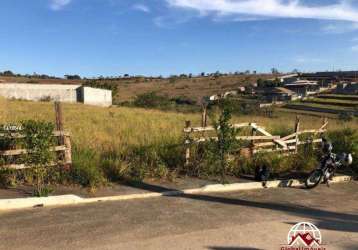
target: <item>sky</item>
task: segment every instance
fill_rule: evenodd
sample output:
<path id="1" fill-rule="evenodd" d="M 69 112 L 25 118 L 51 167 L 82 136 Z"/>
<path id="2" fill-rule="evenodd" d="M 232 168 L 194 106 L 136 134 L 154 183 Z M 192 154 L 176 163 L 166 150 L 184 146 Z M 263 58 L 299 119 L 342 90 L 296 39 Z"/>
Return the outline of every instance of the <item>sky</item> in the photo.
<path id="1" fill-rule="evenodd" d="M 67 74 L 79 74 L 86 77 L 107 76 L 116 76 L 125 74 L 138 75 L 167 75 L 186 73 L 247 71 L 268 72 L 274 67 L 283 72 L 287 72 L 297 69 L 302 71 L 349 70 L 358 69 L 358 0 L 0 0 L 0 71 L 9 70 L 19 73 L 42 73 L 59 76 Z"/>

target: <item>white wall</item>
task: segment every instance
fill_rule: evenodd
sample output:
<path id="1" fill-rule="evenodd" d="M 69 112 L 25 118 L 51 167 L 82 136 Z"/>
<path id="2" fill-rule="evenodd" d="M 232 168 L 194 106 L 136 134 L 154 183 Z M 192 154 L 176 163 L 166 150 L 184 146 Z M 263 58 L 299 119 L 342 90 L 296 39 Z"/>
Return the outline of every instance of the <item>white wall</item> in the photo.
<path id="1" fill-rule="evenodd" d="M 65 102 L 77 102 L 77 96 L 76 89 L 80 87 L 80 85 L 70 85 L 48 84 L 29 84 L 7 83 L 0 83 L 0 95 L 6 98 L 22 99 L 27 100 L 31 100 L 38 101 L 45 98 L 50 98 L 53 100 Z"/>
<path id="2" fill-rule="evenodd" d="M 11 99 L 11 98 L 38 101 L 45 98 L 50 98 L 51 100 L 72 103 L 81 102 L 85 104 L 107 107 L 112 106 L 112 91 L 109 90 L 99 89 L 88 87 L 83 87 L 80 85 L 71 85 L 49 84 L 29 84 L 7 83 L 0 83 L 0 96 Z"/>
<path id="3" fill-rule="evenodd" d="M 88 87 L 81 87 L 83 102 L 85 104 L 100 106 L 108 107 L 112 105 L 112 91 L 109 90 L 99 89 Z"/>

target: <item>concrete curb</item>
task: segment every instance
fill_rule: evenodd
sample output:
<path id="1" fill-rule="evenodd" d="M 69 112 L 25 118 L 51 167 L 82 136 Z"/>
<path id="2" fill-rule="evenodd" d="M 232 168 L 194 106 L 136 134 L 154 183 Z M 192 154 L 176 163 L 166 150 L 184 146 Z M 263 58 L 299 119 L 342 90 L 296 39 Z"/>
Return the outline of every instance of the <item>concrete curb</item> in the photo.
<path id="1" fill-rule="evenodd" d="M 74 195 L 68 195 L 45 197 L 38 198 L 38 197 L 27 198 L 5 199 L 0 199 L 0 211 L 20 209 L 49 206 L 61 206 L 92 203 L 110 201 L 117 201 L 137 199 L 142 199 L 159 197 L 164 196 L 179 196 L 185 194 L 193 194 L 214 193 L 227 192 L 262 189 L 263 187 L 261 182 L 249 182 L 247 183 L 238 183 L 223 185 L 222 184 L 208 185 L 201 188 L 193 189 L 168 191 L 160 193 L 154 192 L 138 194 L 122 195 L 106 197 L 84 198 Z M 277 181 L 267 181 L 267 188 L 290 187 L 302 187 L 305 185 L 302 181 L 296 179 Z M 332 183 L 337 183 L 348 182 L 352 180 L 352 177 L 348 176 L 335 176 L 331 182 Z"/>

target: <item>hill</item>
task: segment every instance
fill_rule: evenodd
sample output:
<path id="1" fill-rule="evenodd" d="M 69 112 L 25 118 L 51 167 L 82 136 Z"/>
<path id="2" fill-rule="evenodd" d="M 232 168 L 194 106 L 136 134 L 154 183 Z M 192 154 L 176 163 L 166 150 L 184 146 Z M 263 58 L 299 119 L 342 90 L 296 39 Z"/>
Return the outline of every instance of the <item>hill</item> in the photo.
<path id="1" fill-rule="evenodd" d="M 160 95 L 164 95 L 170 98 L 177 97 L 183 97 L 194 101 L 198 101 L 203 97 L 217 94 L 232 90 L 242 86 L 250 85 L 257 82 L 259 78 L 266 79 L 273 78 L 274 76 L 270 74 L 248 74 L 246 75 L 216 75 L 200 77 L 178 76 L 174 76 L 167 78 L 144 77 L 112 78 L 84 79 L 78 80 L 56 79 L 42 79 L 31 77 L 7 77 L 1 76 L 0 81 L 7 82 L 50 84 L 85 84 L 94 85 L 98 87 L 103 86 L 111 89 L 116 88 L 116 93 L 114 97 L 114 103 L 118 104 L 121 103 L 134 100 L 137 95 L 151 92 L 155 92 Z"/>

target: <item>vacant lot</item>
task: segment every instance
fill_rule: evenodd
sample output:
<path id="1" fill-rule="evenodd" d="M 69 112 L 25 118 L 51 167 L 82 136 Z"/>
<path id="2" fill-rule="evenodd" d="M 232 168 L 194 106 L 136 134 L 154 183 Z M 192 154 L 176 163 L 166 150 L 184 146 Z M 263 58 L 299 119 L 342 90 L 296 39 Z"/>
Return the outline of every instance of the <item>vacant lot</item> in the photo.
<path id="1" fill-rule="evenodd" d="M 118 148 L 130 145 L 146 145 L 160 143 L 165 141 L 180 140 L 183 134 L 183 129 L 185 124 L 185 120 L 191 120 L 194 126 L 200 126 L 201 114 L 186 114 L 134 108 L 117 107 L 109 108 L 103 108 L 83 105 L 81 104 L 64 104 L 64 116 L 66 129 L 70 131 L 76 144 L 83 145 L 96 148 L 109 146 Z M 52 103 L 48 103 L 21 101 L 12 101 L 0 99 L 1 107 L 2 114 L 0 118 L 0 123 L 9 122 L 15 122 L 27 119 L 38 119 L 50 121 L 54 121 L 54 108 Z M 235 122 L 255 122 L 265 127 L 270 131 L 275 133 L 280 130 L 294 129 L 295 114 L 285 113 L 277 113 L 274 118 L 248 115 L 233 118 Z M 309 128 L 319 128 L 323 122 L 321 118 L 301 115 L 302 129 Z M 348 127 L 357 129 L 358 125 L 356 121 L 344 123 L 331 119 L 329 126 L 330 130 L 340 129 L 343 127 Z"/>
<path id="2" fill-rule="evenodd" d="M 75 104 L 63 104 L 65 129 L 71 133 L 73 145 L 73 165 L 69 178 L 60 175 L 58 182 L 74 182 L 86 186 L 99 186 L 109 181 L 127 180 L 141 180 L 145 178 L 157 178 L 170 179 L 183 173 L 189 175 L 202 178 L 217 177 L 219 165 L 211 162 L 208 157 L 202 157 L 202 154 L 193 147 L 192 164 L 188 166 L 184 165 L 185 160 L 184 135 L 183 130 L 186 120 L 192 121 L 192 126 L 200 126 L 201 114 L 167 112 L 155 110 L 119 107 L 104 108 Z M 0 99 L 4 108 L 0 114 L 0 123 L 13 123 L 29 119 L 55 121 L 53 103 L 6 100 Z M 309 160 L 306 156 L 300 155 L 293 159 L 273 154 L 260 160 L 244 163 L 235 160 L 228 169 L 227 174 L 236 176 L 242 173 L 252 173 L 255 168 L 255 164 L 261 164 L 262 160 L 272 168 L 275 173 L 285 173 L 292 170 L 307 171 L 316 165 L 313 155 Z M 295 113 L 277 112 L 273 118 L 249 115 L 233 117 L 232 122 L 255 122 L 264 127 L 273 134 L 285 136 L 292 133 L 296 117 Z M 358 124 L 355 119 L 349 122 L 343 122 L 331 119 L 328 127 L 330 131 L 340 131 L 333 135 L 335 140 L 342 141 L 339 149 L 352 151 L 351 143 L 356 142 L 354 130 L 342 133 L 342 129 L 349 128 L 357 130 Z M 317 129 L 321 127 L 323 118 L 311 116 L 301 116 L 301 129 Z"/>

